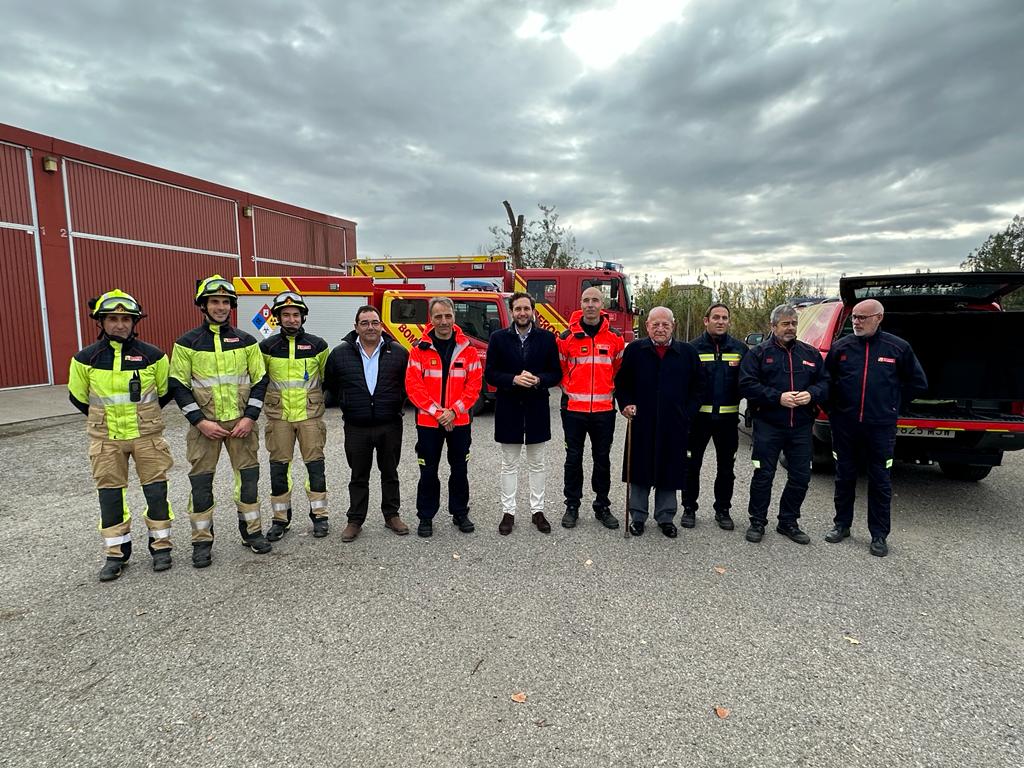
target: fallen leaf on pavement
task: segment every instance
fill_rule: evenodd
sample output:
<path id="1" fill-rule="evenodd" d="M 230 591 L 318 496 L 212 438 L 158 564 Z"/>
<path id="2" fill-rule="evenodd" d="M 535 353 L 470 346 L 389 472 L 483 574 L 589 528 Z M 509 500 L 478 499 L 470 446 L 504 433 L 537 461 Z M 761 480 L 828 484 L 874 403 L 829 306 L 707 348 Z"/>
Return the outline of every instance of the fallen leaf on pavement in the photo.
<path id="1" fill-rule="evenodd" d="M 848 641 L 851 645 L 857 645 L 861 644 L 861 641 L 855 638 L 848 636 L 844 636 L 844 639 Z"/>
<path id="2" fill-rule="evenodd" d="M 593 561 L 589 559 L 585 561 L 585 566 L 592 566 L 593 562 Z"/>
<path id="3" fill-rule="evenodd" d="M 714 707 L 714 711 L 716 715 L 719 719 L 724 719 L 728 718 L 731 713 L 731 710 L 719 706 Z"/>
<path id="4" fill-rule="evenodd" d="M 517 703 L 522 703 L 526 702 L 527 698 L 527 694 L 523 692 L 517 692 L 511 695 L 511 700 Z"/>
<path id="5" fill-rule="evenodd" d="M 723 575 L 727 573 L 727 569 L 723 567 L 717 566 L 713 568 L 715 572 L 721 575 Z"/>
<path id="6" fill-rule="evenodd" d="M 453 553 L 452 557 L 453 557 L 454 560 L 459 560 L 460 558 L 460 554 L 458 553 Z"/>

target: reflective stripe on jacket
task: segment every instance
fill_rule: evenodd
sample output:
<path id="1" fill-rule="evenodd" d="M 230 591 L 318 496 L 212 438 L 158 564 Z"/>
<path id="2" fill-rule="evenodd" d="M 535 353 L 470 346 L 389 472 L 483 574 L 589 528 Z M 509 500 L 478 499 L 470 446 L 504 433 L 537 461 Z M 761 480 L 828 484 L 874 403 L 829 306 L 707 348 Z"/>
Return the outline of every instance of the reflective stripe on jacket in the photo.
<path id="1" fill-rule="evenodd" d="M 259 418 L 268 381 L 263 357 L 255 339 L 247 333 L 227 325 L 218 325 L 207 322 L 179 338 L 173 349 L 170 367 L 170 384 L 175 400 L 190 423 L 194 425 L 203 420 L 230 421 L 244 416 L 254 420 Z"/>
<path id="2" fill-rule="evenodd" d="M 562 408 L 569 411 L 586 413 L 610 411 L 614 409 L 613 395 L 615 375 L 621 366 L 625 342 L 619 333 L 610 329 L 607 313 L 601 311 L 600 328 L 593 338 L 582 329 L 583 310 L 576 310 L 571 317 L 569 327 L 559 335 L 558 342 L 559 355 L 562 372 Z"/>
<path id="3" fill-rule="evenodd" d="M 456 324 L 453 329 L 455 345 L 448 373 L 447 385 L 443 404 L 441 400 L 442 378 L 441 357 L 435 348 L 430 335 L 433 326 L 427 323 L 421 338 L 411 349 L 405 376 L 406 389 L 409 399 L 417 409 L 417 425 L 429 427 L 438 427 L 437 416 L 446 408 L 456 412 L 455 426 L 470 424 L 470 412 L 476 403 L 482 387 L 483 373 L 478 354 L 460 328 Z"/>
<path id="4" fill-rule="evenodd" d="M 69 398 L 78 409 L 87 415 L 87 428 L 90 438 L 124 440 L 160 434 L 165 430 L 160 409 L 169 401 L 168 359 L 160 349 L 133 338 L 123 343 L 104 338 L 75 354 L 70 364 L 68 384 Z M 132 380 L 138 380 L 138 401 L 132 401 Z"/>
<path id="5" fill-rule="evenodd" d="M 264 340 L 259 344 L 269 379 L 263 407 L 268 418 L 294 422 L 324 416 L 323 380 L 326 362 L 329 352 L 326 342 L 317 336 L 308 333 L 301 329 L 294 337 L 279 333 Z"/>
<path id="6" fill-rule="evenodd" d="M 700 369 L 703 382 L 703 399 L 698 413 L 712 415 L 731 415 L 738 414 L 740 401 L 739 382 L 740 365 L 748 350 L 745 344 L 726 334 L 718 340 L 706 331 L 689 343 L 697 349 L 700 362 Z"/>

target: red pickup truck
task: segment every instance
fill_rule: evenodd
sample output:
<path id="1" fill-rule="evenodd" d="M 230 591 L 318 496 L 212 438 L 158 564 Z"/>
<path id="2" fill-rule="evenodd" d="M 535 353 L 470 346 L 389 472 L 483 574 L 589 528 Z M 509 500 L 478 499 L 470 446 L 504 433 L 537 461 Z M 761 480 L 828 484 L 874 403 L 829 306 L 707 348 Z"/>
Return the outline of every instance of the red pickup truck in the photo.
<path id="1" fill-rule="evenodd" d="M 897 429 L 896 458 L 923 464 L 937 463 L 946 476 L 975 482 L 987 476 L 993 467 L 1001 464 L 1003 452 L 1024 449 L 1024 354 L 1020 351 L 1024 334 L 1024 311 L 1005 311 L 999 302 L 1006 296 L 1024 286 L 1024 273 L 955 272 L 842 278 L 840 282 L 840 299 L 809 306 L 800 312 L 798 337 L 826 354 L 835 340 L 852 332 L 850 316 L 854 304 L 867 298 L 879 299 L 886 309 L 881 328 L 910 342 L 929 379 L 929 392 L 902 406 Z M 814 426 L 816 468 L 831 467 L 831 431 L 826 414 L 820 411 Z"/>

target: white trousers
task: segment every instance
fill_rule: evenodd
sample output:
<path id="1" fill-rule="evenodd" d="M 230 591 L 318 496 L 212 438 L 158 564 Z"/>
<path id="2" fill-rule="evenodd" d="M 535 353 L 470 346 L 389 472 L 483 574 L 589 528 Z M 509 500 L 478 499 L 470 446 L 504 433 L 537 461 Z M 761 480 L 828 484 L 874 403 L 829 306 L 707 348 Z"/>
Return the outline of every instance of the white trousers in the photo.
<path id="1" fill-rule="evenodd" d="M 500 476 L 501 501 L 504 514 L 515 515 L 520 462 L 524 446 L 520 444 L 506 444 L 501 444 L 502 456 Z M 546 478 L 545 455 L 545 442 L 525 445 L 529 480 L 531 513 L 543 512 Z"/>

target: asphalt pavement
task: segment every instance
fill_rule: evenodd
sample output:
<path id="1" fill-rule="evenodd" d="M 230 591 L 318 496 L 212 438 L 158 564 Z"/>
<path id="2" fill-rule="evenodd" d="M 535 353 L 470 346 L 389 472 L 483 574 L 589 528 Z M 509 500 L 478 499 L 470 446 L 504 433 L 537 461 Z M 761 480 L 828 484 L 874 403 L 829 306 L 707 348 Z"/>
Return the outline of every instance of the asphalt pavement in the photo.
<path id="1" fill-rule="evenodd" d="M 1024 490 L 1024 456 L 1012 455 L 980 484 L 947 481 L 936 468 L 897 465 L 890 557 L 870 557 L 861 493 L 853 537 L 836 546 L 821 540 L 831 524 L 832 478 L 815 474 L 801 521 L 814 540 L 802 547 L 769 530 L 759 546 L 743 541 L 750 443 L 740 438 L 734 532 L 721 531 L 710 521 L 711 451 L 703 474 L 704 496 L 697 527 L 670 541 L 654 527 L 629 541 L 583 514 L 576 530 L 560 528 L 562 443 L 549 443 L 548 510 L 555 530 L 545 537 L 528 523 L 525 476 L 520 484 L 520 516 L 512 536 L 499 537 L 498 464 L 489 413 L 475 421 L 471 468 L 473 534 L 461 534 L 440 514 L 433 539 L 394 536 L 373 513 L 356 542 L 340 542 L 347 497 L 339 415 L 329 414 L 328 475 L 333 528 L 327 539 L 314 539 L 302 514 L 271 555 L 259 556 L 240 546 L 231 498 L 233 479 L 224 455 L 217 476 L 217 537 L 212 568 L 190 567 L 183 419 L 172 406 L 165 411 L 176 464 L 171 476 L 175 567 L 161 574 L 150 570 L 138 485 L 127 494 L 135 516 L 136 550 L 123 578 L 103 585 L 96 580 L 102 557 L 82 419 L 63 417 L 0 427 L 2 566 L 0 597 L 0 753 L 4 766 L 722 766 L 1017 766 L 1024 764 L 1021 708 L 1024 703 L 1021 506 Z M 412 524 L 416 475 L 413 419 L 407 414 L 402 469 L 403 517 Z M 295 508 L 302 509 L 304 469 L 295 465 Z M 619 470 L 624 430 L 620 421 L 613 450 L 613 474 Z M 270 521 L 266 471 L 261 480 L 265 527 Z M 616 482 L 612 499 L 621 508 L 623 488 Z"/>

